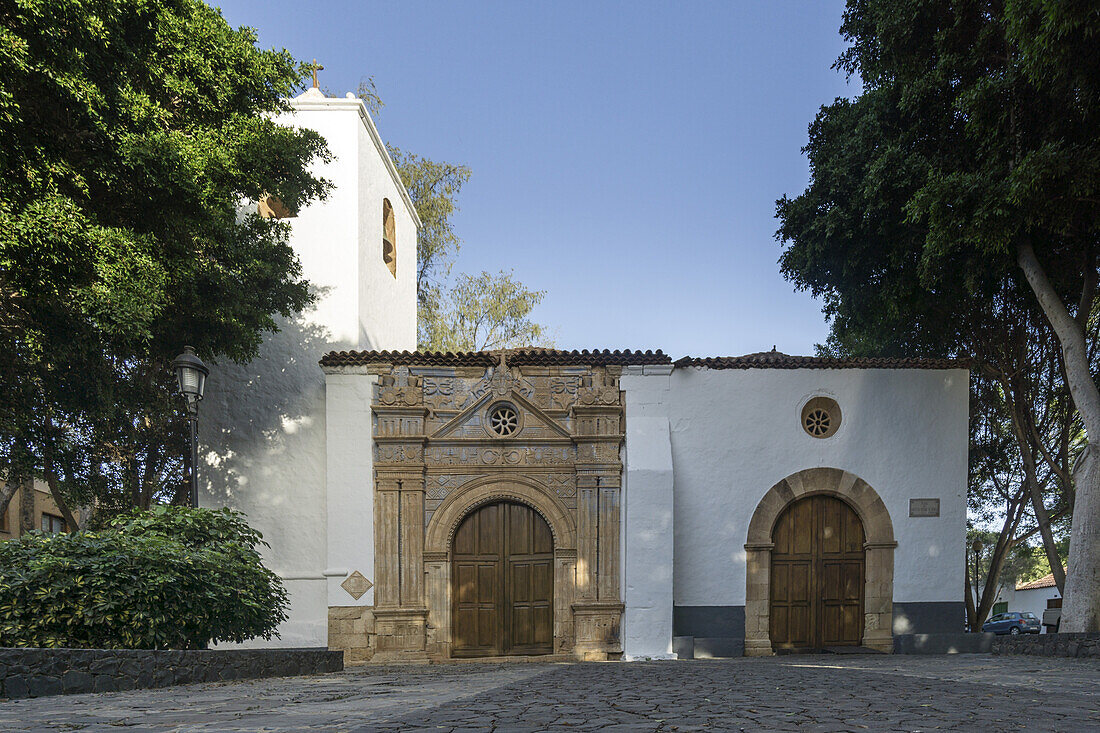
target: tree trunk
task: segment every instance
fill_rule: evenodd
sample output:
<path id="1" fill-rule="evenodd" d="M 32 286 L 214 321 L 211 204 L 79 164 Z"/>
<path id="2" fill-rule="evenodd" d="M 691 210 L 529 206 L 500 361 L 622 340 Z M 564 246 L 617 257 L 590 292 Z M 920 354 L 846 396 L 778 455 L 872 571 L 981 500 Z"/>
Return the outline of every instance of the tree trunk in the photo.
<path id="1" fill-rule="evenodd" d="M 969 556 L 966 563 L 965 582 L 965 598 L 966 614 L 969 630 L 974 631 L 980 626 L 977 621 L 976 606 L 973 591 L 973 584 L 971 580 L 971 572 Z"/>
<path id="2" fill-rule="evenodd" d="M 45 473 L 46 482 L 55 503 L 62 514 L 69 532 L 75 532 L 79 530 L 79 524 L 67 504 L 60 490 L 58 482 L 58 477 L 51 467 L 47 466 Z"/>
<path id="3" fill-rule="evenodd" d="M 1033 510 L 1046 554 L 1058 590 L 1064 597 L 1065 591 L 1066 574 L 1053 537 L 1049 515 L 1045 507 L 1041 490 L 1035 480 L 1028 480 L 1029 489 Z"/>
<path id="4" fill-rule="evenodd" d="M 1050 282 L 1030 243 L 1025 242 L 1017 248 L 1018 262 L 1061 345 L 1070 395 L 1081 416 L 1090 445 L 1083 456 L 1075 476 L 1075 500 L 1071 526 L 1070 548 L 1060 630 L 1067 632 L 1100 632 L 1100 466 L 1091 445 L 1093 438 L 1100 440 L 1100 391 L 1091 376 L 1084 330 L 1070 314 Z"/>
<path id="5" fill-rule="evenodd" d="M 986 579 L 976 613 L 976 630 L 980 631 L 980 627 L 988 617 L 996 598 L 1002 569 L 1008 552 L 1012 547 L 1013 543 L 1011 537 L 1007 538 L 1002 536 L 998 540 L 990 559 L 990 565 L 986 575 Z"/>
<path id="6" fill-rule="evenodd" d="M 0 517 L 3 517 L 11 501 L 22 482 L 19 477 L 12 475 L 8 475 L 2 488 L 0 488 Z"/>
<path id="7" fill-rule="evenodd" d="M 1069 556 L 1067 566 L 1062 618 L 1059 630 L 1065 632 L 1100 632 L 1100 462 L 1090 444 L 1075 475 L 1077 488 L 1072 519 Z"/>
<path id="8" fill-rule="evenodd" d="M 1011 391 L 1010 406 L 1012 413 L 1014 431 L 1024 470 L 1024 484 L 1029 495 L 1038 530 L 1059 592 L 1064 596 L 1065 574 L 1052 533 L 1050 518 L 1044 503 L 1043 488 L 1039 483 L 1037 462 L 1034 449 L 1041 438 L 1031 421 L 1030 406 L 1025 405 L 1026 394 L 1017 375 L 1010 383 L 1003 382 L 1004 388 Z M 1033 435 L 1036 443 L 1030 442 Z"/>

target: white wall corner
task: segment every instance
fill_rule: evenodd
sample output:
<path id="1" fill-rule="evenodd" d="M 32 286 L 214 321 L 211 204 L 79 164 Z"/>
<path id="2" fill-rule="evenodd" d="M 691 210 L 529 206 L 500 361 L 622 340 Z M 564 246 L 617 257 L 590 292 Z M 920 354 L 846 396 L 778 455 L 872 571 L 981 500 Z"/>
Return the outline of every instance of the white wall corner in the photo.
<path id="1" fill-rule="evenodd" d="M 624 653 L 625 659 L 672 659 L 673 587 L 673 469 L 668 417 L 631 416 L 628 399 L 626 466 L 624 488 L 624 536 L 623 549 L 624 584 L 623 595 L 625 607 L 623 626 Z"/>
<path id="2" fill-rule="evenodd" d="M 341 586 L 348 576 L 357 571 L 374 583 L 373 473 L 371 397 L 376 376 L 363 374 L 341 374 L 328 372 L 326 376 L 327 417 L 326 429 L 327 491 L 327 533 L 326 564 L 327 606 L 373 605 L 374 593 L 373 587 L 357 599 Z"/>

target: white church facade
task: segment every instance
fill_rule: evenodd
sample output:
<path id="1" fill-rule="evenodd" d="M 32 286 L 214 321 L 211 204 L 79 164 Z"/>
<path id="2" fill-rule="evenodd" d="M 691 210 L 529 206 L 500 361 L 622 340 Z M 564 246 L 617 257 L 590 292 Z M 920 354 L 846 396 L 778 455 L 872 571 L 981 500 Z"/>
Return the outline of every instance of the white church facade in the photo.
<path id="1" fill-rule="evenodd" d="M 358 100 L 326 98 L 313 90 L 294 100 L 288 122 L 322 131 L 336 158 L 317 172 L 335 183 L 334 195 L 290 220 L 304 274 L 318 289 L 317 308 L 285 323 L 248 367 L 216 366 L 202 408 L 204 505 L 240 508 L 271 544 L 265 559 L 291 592 L 291 611 L 276 644 L 344 649 L 348 661 L 551 654 L 594 660 L 766 654 L 854 645 L 891 651 L 895 634 L 957 631 L 961 629 L 967 471 L 968 370 L 955 361 L 792 357 L 774 351 L 740 357 L 672 359 L 660 352 L 525 350 L 447 354 L 416 352 L 416 214 L 367 112 Z"/>

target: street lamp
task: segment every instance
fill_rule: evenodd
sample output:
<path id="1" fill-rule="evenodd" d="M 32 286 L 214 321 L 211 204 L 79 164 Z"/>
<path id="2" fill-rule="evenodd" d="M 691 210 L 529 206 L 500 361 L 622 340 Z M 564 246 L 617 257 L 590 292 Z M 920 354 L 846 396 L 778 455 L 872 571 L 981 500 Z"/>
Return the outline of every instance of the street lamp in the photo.
<path id="1" fill-rule="evenodd" d="M 173 360 L 172 367 L 176 374 L 180 391 L 186 397 L 190 430 L 190 505 L 195 508 L 198 504 L 197 455 L 197 403 L 203 399 L 206 378 L 210 372 L 191 346 L 185 346 L 184 352 Z"/>

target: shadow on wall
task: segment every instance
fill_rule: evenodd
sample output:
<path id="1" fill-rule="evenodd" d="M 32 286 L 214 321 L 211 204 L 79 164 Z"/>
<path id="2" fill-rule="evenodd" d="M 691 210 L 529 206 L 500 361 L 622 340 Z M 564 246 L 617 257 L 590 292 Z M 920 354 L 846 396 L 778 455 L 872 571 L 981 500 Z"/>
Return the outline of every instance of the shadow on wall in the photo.
<path id="1" fill-rule="evenodd" d="M 324 375 L 318 363 L 323 354 L 334 349 L 354 348 L 354 344 L 335 342 L 327 328 L 311 321 L 308 311 L 289 318 L 275 317 L 280 330 L 266 337 L 255 360 L 243 366 L 226 361 L 212 365 L 205 398 L 200 408 L 201 477 L 209 504 L 239 507 L 251 515 L 261 500 L 273 509 L 289 500 L 288 492 L 276 490 L 291 481 L 324 484 Z M 325 292 L 315 291 L 319 300 Z"/>

